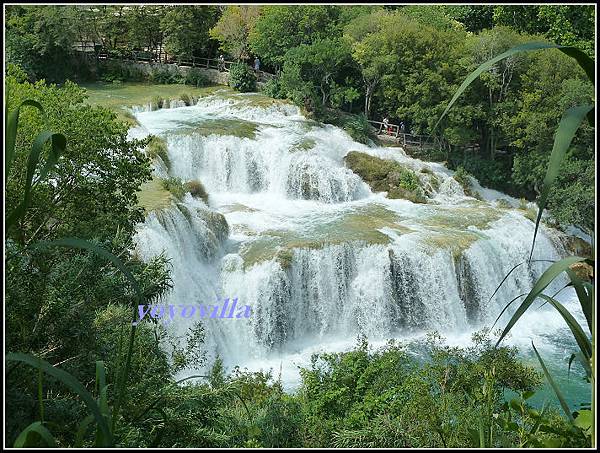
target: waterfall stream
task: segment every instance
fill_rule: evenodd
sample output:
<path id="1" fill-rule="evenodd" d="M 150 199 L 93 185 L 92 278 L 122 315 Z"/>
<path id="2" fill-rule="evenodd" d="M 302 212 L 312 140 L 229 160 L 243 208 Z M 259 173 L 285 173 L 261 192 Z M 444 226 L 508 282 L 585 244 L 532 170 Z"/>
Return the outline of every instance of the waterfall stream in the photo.
<path id="1" fill-rule="evenodd" d="M 291 389 L 299 382 L 297 365 L 306 365 L 314 351 L 336 351 L 350 348 L 362 333 L 376 345 L 390 338 L 414 339 L 436 329 L 453 344 L 465 344 L 473 331 L 492 325 L 506 303 L 519 294 L 527 293 L 549 263 L 540 261 L 518 267 L 491 301 L 490 297 L 505 274 L 528 257 L 535 225 L 517 208 L 518 201 L 496 191 L 481 188 L 482 201 L 466 196 L 450 171 L 441 164 L 421 161 L 407 156 L 401 148 L 377 147 L 355 142 L 344 130 L 308 120 L 293 105 L 267 100 L 259 95 L 237 95 L 217 92 L 193 105 L 159 109 L 139 108 L 134 112 L 140 125 L 133 135 L 155 134 L 167 140 L 169 165 L 158 162 L 155 174 L 201 181 L 209 194 L 208 205 L 188 194 L 169 208 L 149 213 L 145 222 L 138 227 L 136 242 L 139 254 L 146 259 L 164 252 L 171 259 L 173 288 L 162 300 L 167 304 L 210 304 L 229 297 L 253 308 L 250 319 L 204 319 L 210 356 L 220 355 L 227 367 L 272 368 Z M 345 166 L 343 157 L 352 150 L 401 163 L 425 179 L 434 174 L 440 184 L 427 190 L 428 204 L 419 204 L 374 193 L 362 179 Z M 563 320 L 548 306 L 526 314 L 507 341 L 528 350 L 533 339 L 557 360 L 568 360 L 571 350 Z M 558 231 L 542 226 L 533 255 L 535 260 L 555 260 L 565 255 Z M 169 327 L 181 332 L 189 327 L 188 320 L 179 319 Z M 569 308 L 576 306 L 571 293 L 561 293 Z M 561 288 L 566 281 L 557 280 L 549 295 Z M 508 313 L 501 318 L 496 327 L 505 325 Z"/>

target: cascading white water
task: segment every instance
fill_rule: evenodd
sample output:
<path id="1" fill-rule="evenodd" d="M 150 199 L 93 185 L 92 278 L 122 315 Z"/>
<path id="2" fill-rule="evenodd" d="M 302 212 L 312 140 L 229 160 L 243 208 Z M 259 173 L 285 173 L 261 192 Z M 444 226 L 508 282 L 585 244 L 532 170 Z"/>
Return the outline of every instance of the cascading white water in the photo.
<path id="1" fill-rule="evenodd" d="M 170 168 L 159 167 L 160 174 L 203 182 L 209 194 L 209 206 L 187 194 L 181 203 L 161 212 L 151 213 L 138 229 L 137 246 L 143 259 L 164 252 L 172 261 L 173 290 L 165 296 L 165 304 L 210 304 L 220 298 L 235 298 L 253 308 L 250 319 L 205 319 L 208 348 L 229 366 L 239 365 L 251 368 L 285 366 L 282 377 L 292 385 L 297 378 L 296 364 L 306 362 L 311 352 L 320 348 L 335 350 L 352 344 L 359 333 L 375 341 L 414 335 L 433 329 L 458 339 L 484 325 L 491 325 L 507 301 L 529 290 L 548 264 L 543 262 L 520 266 L 490 302 L 495 287 L 512 267 L 528 258 L 534 226 L 519 210 L 496 208 L 494 199 L 503 198 L 516 205 L 510 197 L 485 189 L 483 202 L 466 197 L 450 171 L 439 164 L 412 159 L 400 149 L 371 147 L 353 141 L 343 130 L 307 121 L 294 106 L 280 103 L 269 104 L 256 95 L 217 94 L 200 100 L 196 106 L 136 112 L 141 130 L 166 138 Z M 353 150 L 397 161 L 417 171 L 425 169 L 441 180 L 438 190 L 430 190 L 428 204 L 415 204 L 373 193 L 366 184 L 344 165 L 343 156 Z M 554 260 L 561 256 L 560 244 L 545 227 L 540 230 L 533 259 Z M 561 327 L 554 313 L 546 308 L 536 313 L 543 326 Z M 173 328 L 183 330 L 188 326 L 180 319 Z M 528 339 L 535 331 L 523 330 Z M 212 124 L 219 133 L 209 132 Z M 564 282 L 556 281 L 557 290 Z"/>

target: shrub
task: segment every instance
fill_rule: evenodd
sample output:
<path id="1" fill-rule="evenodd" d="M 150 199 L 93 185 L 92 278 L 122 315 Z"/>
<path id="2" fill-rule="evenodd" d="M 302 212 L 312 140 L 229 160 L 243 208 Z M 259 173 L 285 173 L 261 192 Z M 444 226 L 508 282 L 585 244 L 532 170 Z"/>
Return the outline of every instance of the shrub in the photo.
<path id="1" fill-rule="evenodd" d="M 180 99 L 184 102 L 186 106 L 190 106 L 192 102 L 190 97 L 187 93 L 183 93 L 180 95 Z"/>
<path id="2" fill-rule="evenodd" d="M 208 86 L 209 82 L 205 75 L 201 73 L 198 69 L 192 68 L 187 71 L 183 77 L 183 84 L 199 87 Z"/>
<path id="3" fill-rule="evenodd" d="M 186 190 L 181 180 L 175 177 L 170 178 L 161 180 L 162 187 L 166 190 L 170 192 L 176 199 L 181 200 L 186 192 Z"/>
<path id="4" fill-rule="evenodd" d="M 472 186 L 471 175 L 460 165 L 456 170 L 454 175 L 454 179 L 461 185 L 465 193 L 465 195 L 479 199 L 481 198 L 478 192 L 474 190 Z"/>
<path id="5" fill-rule="evenodd" d="M 391 160 L 382 159 L 363 153 L 352 151 L 345 156 L 345 162 L 352 171 L 357 174 L 374 190 L 388 192 L 388 198 L 402 198 L 417 203 L 424 203 L 427 201 L 420 183 L 418 176 L 410 169 L 405 167 L 399 163 Z"/>
<path id="6" fill-rule="evenodd" d="M 229 71 L 229 86 L 241 92 L 251 92 L 256 90 L 256 77 L 251 68 L 242 62 L 231 64 Z"/>
<path id="7" fill-rule="evenodd" d="M 354 115 L 345 121 L 342 126 L 345 131 L 356 141 L 360 143 L 367 144 L 372 134 L 372 128 L 368 121 L 366 115 L 362 114 Z"/>
<path id="8" fill-rule="evenodd" d="M 162 108 L 164 104 L 165 101 L 164 100 L 161 96 L 155 95 L 154 97 L 153 95 L 151 102 L 151 106 L 152 110 L 156 110 Z"/>
<path id="9" fill-rule="evenodd" d="M 176 72 L 171 71 L 168 69 L 160 68 L 156 68 L 149 73 L 148 80 L 153 83 L 162 84 L 170 84 L 179 83 L 182 77 Z"/>
<path id="10" fill-rule="evenodd" d="M 278 78 L 273 78 L 264 83 L 261 89 L 262 93 L 267 96 L 278 99 L 281 99 L 285 97 L 281 89 L 281 86 Z"/>
<path id="11" fill-rule="evenodd" d="M 201 198 L 206 204 L 208 201 L 208 194 L 205 189 L 203 185 L 200 181 L 196 180 L 192 180 L 185 183 L 184 186 L 185 190 L 191 194 L 194 198 Z"/>

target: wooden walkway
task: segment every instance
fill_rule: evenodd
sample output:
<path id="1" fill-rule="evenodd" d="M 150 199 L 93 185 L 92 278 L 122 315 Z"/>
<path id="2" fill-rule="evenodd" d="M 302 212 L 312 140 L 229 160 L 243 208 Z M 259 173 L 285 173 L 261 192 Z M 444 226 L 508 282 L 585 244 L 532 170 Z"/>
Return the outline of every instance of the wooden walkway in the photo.
<path id="1" fill-rule="evenodd" d="M 436 139 L 430 136 L 417 135 L 405 133 L 399 125 L 388 123 L 387 126 L 382 122 L 369 120 L 369 123 L 377 129 L 377 137 L 385 141 L 390 141 L 401 145 L 406 148 L 423 150 L 437 147 L 439 145 Z"/>

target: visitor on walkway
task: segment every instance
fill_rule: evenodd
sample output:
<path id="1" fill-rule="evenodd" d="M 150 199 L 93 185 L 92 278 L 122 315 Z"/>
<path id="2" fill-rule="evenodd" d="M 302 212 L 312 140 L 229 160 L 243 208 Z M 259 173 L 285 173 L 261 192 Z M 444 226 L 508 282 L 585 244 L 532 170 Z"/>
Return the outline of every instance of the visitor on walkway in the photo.
<path id="1" fill-rule="evenodd" d="M 387 133 L 385 134 L 389 134 L 390 127 L 389 126 L 389 119 L 386 117 L 384 117 L 383 122 L 383 130 Z"/>
<path id="2" fill-rule="evenodd" d="M 260 69 L 260 61 L 258 57 L 256 57 L 254 61 L 254 68 L 255 72 L 258 72 Z"/>
<path id="3" fill-rule="evenodd" d="M 221 54 L 218 59 L 218 70 L 222 72 L 225 70 L 225 63 L 224 56 Z"/>

